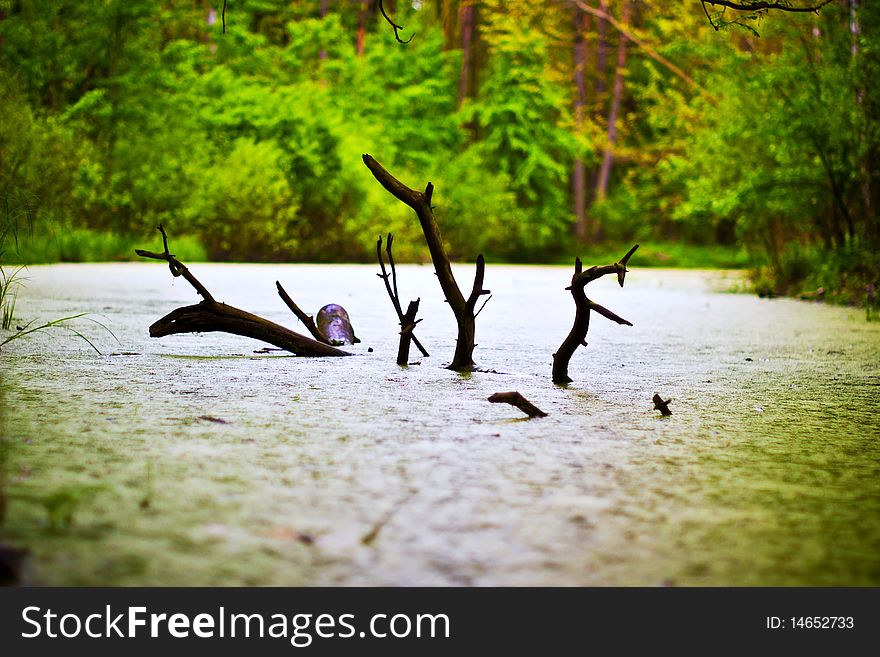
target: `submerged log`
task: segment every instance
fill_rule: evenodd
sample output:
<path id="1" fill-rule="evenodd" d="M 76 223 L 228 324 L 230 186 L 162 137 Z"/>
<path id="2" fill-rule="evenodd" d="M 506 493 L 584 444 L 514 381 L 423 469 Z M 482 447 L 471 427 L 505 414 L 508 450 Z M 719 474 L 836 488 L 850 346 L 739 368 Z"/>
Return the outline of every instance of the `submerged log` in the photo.
<path id="1" fill-rule="evenodd" d="M 226 304 L 217 302 L 211 294 L 177 258 L 169 252 L 167 236 L 161 224 L 158 229 L 162 235 L 164 251 L 160 253 L 137 249 L 136 254 L 142 257 L 166 261 L 173 277 L 183 277 L 203 297 L 203 301 L 197 304 L 176 309 L 150 326 L 150 336 L 156 338 L 174 334 L 202 332 L 226 332 L 263 341 L 300 356 L 347 356 L 352 354 L 302 335 L 273 322 Z"/>
<path id="2" fill-rule="evenodd" d="M 224 332 L 251 338 L 265 342 L 300 356 L 346 356 L 351 354 L 297 333 L 285 327 L 260 317 L 223 303 L 203 301 L 199 304 L 178 308 L 154 323 L 149 328 L 150 336 L 156 338 L 174 334 L 212 332 Z"/>

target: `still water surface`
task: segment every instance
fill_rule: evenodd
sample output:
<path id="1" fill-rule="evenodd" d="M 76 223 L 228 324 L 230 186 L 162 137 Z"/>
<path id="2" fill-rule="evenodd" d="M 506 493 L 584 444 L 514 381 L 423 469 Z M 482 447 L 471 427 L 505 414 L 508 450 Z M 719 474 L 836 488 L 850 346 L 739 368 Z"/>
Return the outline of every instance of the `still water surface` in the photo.
<path id="1" fill-rule="evenodd" d="M 488 373 L 461 375 L 442 369 L 453 353 L 456 326 L 429 265 L 398 268 L 402 301 L 422 297 L 417 334 L 432 355 L 405 369 L 395 365 L 398 327 L 375 266 L 198 264 L 191 269 L 217 298 L 304 332 L 274 292 L 276 278 L 308 313 L 331 301 L 345 306 L 362 341 L 351 358 L 311 359 L 253 353 L 264 344 L 219 333 L 150 339 L 146 327 L 175 307 L 198 301 L 192 289 L 158 263 L 34 266 L 17 314 L 30 320 L 88 311 L 104 318 L 120 341 L 81 323 L 103 355 L 59 330 L 12 343 L 0 354 L 0 407 L 8 507 L 1 540 L 32 549 L 26 581 L 37 584 L 282 585 L 880 585 L 880 323 L 865 322 L 864 311 L 722 292 L 731 282 L 717 273 L 633 269 L 621 290 L 611 276 L 591 284 L 587 294 L 635 324 L 622 328 L 594 315 L 586 349 L 579 350 L 570 366 L 571 386 L 550 383 L 551 356 L 569 330 L 575 309 L 566 287 L 570 268 L 489 266 L 485 282 L 495 295 L 478 319 L 476 360 Z M 491 393 L 515 389 L 551 415 L 528 421 L 515 408 L 486 402 Z M 673 416 L 661 419 L 649 401 L 655 392 L 672 399 Z M 472 267 L 455 269 L 463 289 L 470 289 Z"/>

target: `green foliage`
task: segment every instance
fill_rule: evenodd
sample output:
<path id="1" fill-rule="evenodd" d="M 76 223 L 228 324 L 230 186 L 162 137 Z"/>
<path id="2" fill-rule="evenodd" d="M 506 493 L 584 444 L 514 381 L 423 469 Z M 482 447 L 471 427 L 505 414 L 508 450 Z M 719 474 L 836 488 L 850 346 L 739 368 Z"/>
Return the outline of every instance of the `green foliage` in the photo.
<path id="1" fill-rule="evenodd" d="M 372 260 L 376 235 L 394 231 L 401 259 L 423 260 L 428 256 L 413 214 L 379 187 L 361 164 L 361 153 L 370 152 L 407 184 L 420 188 L 433 181 L 436 214 L 451 254 L 461 259 L 567 260 L 582 247 L 573 241 L 572 165 L 577 158 L 586 166 L 588 216 L 609 244 L 637 240 L 675 263 L 705 262 L 669 244 L 700 245 L 703 255 L 722 245 L 715 263 L 741 263 L 744 251 L 770 292 L 795 292 L 814 283 L 850 296 L 879 278 L 874 258 L 880 243 L 880 90 L 880 8 L 859 2 L 855 38 L 848 8 L 833 2 L 817 17 L 762 12 L 761 39 L 738 26 L 715 32 L 696 1 L 689 10 L 679 3 L 610 0 L 603 6 L 620 20 L 629 4 L 628 48 L 615 141 L 608 126 L 619 32 L 589 16 L 583 33 L 585 106 L 575 111 L 575 8 L 568 3 L 478 2 L 466 59 L 462 14 L 445 3 L 395 3 L 394 15 L 416 39 L 401 46 L 372 4 L 333 2 L 323 18 L 321 1 L 243 0 L 230 7 L 225 35 L 211 5 L 199 2 L 0 0 L 0 259 L 7 261 L 132 259 L 132 249 L 150 242 L 155 224 L 168 225 L 180 257 L 249 260 Z M 614 157 L 605 200 L 593 204 L 598 165 L 606 148 Z M 467 99 L 459 98 L 461 79 L 471 82 Z M 752 17 L 739 13 L 735 20 L 753 28 Z"/>
<path id="2" fill-rule="evenodd" d="M 19 249 L 9 251 L 3 258 L 10 263 L 27 264 L 66 262 L 142 261 L 134 252 L 136 248 L 144 248 L 155 242 L 155 229 L 146 232 L 142 235 L 134 236 L 87 228 L 63 228 L 52 222 L 45 222 L 21 240 Z M 207 252 L 199 237 L 174 232 L 174 252 L 183 262 L 208 261 Z M 180 222 L 172 222 L 172 229 Z"/>
<path id="3" fill-rule="evenodd" d="M 669 87 L 664 72 L 649 64 L 644 82 L 636 90 L 639 103 L 653 107 L 644 125 L 646 141 L 658 147 L 659 156 L 649 170 L 630 170 L 608 208 L 600 208 L 608 224 L 623 225 L 617 212 L 649 207 L 657 229 L 666 235 L 696 241 L 740 242 L 748 249 L 755 272 L 756 289 L 767 294 L 798 293 L 813 286 L 827 289 L 827 297 L 858 297 L 856 290 L 878 280 L 880 272 L 869 254 L 877 249 L 877 209 L 864 200 L 877 190 L 868 162 L 877 151 L 876 108 L 870 108 L 870 91 L 858 81 L 866 68 L 873 66 L 872 47 L 879 24 L 864 11 L 859 15 L 863 41 L 852 41 L 849 13 L 830 6 L 814 23 L 767 21 L 761 31 L 767 43 L 734 35 L 727 43 L 684 43 L 667 30 L 667 51 L 712 57 L 717 65 L 701 73 L 700 80 L 710 90 L 715 102 L 702 98 L 695 101 Z"/>
<path id="4" fill-rule="evenodd" d="M 291 167 L 284 152 L 272 141 L 255 142 L 247 138 L 239 138 L 235 143 L 229 155 L 205 173 L 206 179 L 188 205 L 189 219 L 202 235 L 210 257 L 216 259 L 251 260 L 293 252 L 296 248 L 295 227 L 297 204 L 285 174 Z"/>
<path id="5" fill-rule="evenodd" d="M 75 320 L 81 319 L 96 325 L 100 327 L 118 341 L 115 335 L 106 325 L 90 316 L 88 312 L 77 314 L 51 320 L 38 324 L 33 320 L 20 327 L 16 326 L 13 332 L 0 339 L 0 349 L 5 345 L 34 333 L 56 328 L 60 328 L 85 342 L 100 356 L 101 352 L 89 338 L 76 327 Z"/>
<path id="6" fill-rule="evenodd" d="M 475 147 L 488 170 L 498 172 L 505 177 L 521 211 L 502 219 L 507 247 L 503 255 L 524 258 L 545 255 L 565 238 L 569 228 L 571 215 L 567 186 L 570 164 L 575 154 L 575 140 L 566 126 L 570 100 L 552 77 L 550 53 L 546 35 L 538 28 L 537 16 L 512 10 L 504 11 L 499 3 L 490 3 L 494 10 L 485 26 L 484 37 L 490 49 L 490 61 L 479 99 L 463 111 L 464 118 L 474 123 L 481 138 Z"/>
<path id="7" fill-rule="evenodd" d="M 10 270 L 0 266 L 0 311 L 2 311 L 2 321 L 0 321 L 0 329 L 7 331 L 11 329 L 14 318 L 15 308 L 18 293 L 18 289 L 21 285 L 20 275 L 23 268 L 17 267 Z"/>

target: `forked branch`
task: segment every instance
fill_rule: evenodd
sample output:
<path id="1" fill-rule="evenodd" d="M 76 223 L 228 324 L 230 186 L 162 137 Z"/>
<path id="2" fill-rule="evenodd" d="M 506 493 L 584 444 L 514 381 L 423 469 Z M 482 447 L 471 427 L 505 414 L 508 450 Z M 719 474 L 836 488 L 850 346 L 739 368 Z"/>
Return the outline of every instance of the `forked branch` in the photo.
<path id="1" fill-rule="evenodd" d="M 423 192 L 412 189 L 400 182 L 370 155 L 364 153 L 363 160 L 374 176 L 386 190 L 415 211 L 423 231 L 437 276 L 445 297 L 456 318 L 458 329 L 458 335 L 455 353 L 449 369 L 460 371 L 473 371 L 475 367 L 473 359 L 473 352 L 475 345 L 475 308 L 478 297 L 490 293 L 482 288 L 485 271 L 485 262 L 481 254 L 477 259 L 477 268 L 472 292 L 469 297 L 465 298 L 455 279 L 431 205 L 434 188 L 430 181 Z"/>
<path id="2" fill-rule="evenodd" d="M 568 366 L 571 358 L 579 346 L 586 346 L 586 337 L 589 327 L 590 311 L 595 311 L 618 324 L 632 326 L 630 322 L 620 317 L 611 311 L 587 298 L 585 294 L 585 286 L 590 282 L 608 274 L 616 274 L 619 285 L 623 287 L 627 271 L 627 263 L 638 247 L 636 243 L 620 261 L 606 266 L 595 266 L 584 271 L 580 259 L 576 258 L 574 272 L 571 283 L 566 289 L 571 292 L 576 308 L 576 315 L 572 329 L 553 357 L 552 379 L 554 383 L 561 384 L 569 383 L 572 379 L 568 375 Z"/>
<path id="3" fill-rule="evenodd" d="M 399 43 L 404 44 L 409 43 L 416 34 L 411 35 L 410 38 L 404 41 L 399 37 L 399 30 L 403 30 L 404 27 L 395 23 L 388 15 L 385 10 L 383 4 L 383 0 L 379 0 L 379 8 L 381 13 L 384 18 L 393 28 L 395 38 Z"/>
<path id="4" fill-rule="evenodd" d="M 168 263 L 171 274 L 175 277 L 182 277 L 193 286 L 197 293 L 201 295 L 206 302 L 216 302 L 208 291 L 174 255 L 169 252 L 167 235 L 162 224 L 157 227 L 162 236 L 164 252 L 158 253 L 137 249 L 135 251 L 137 255 L 147 258 L 164 260 Z"/>
<path id="5" fill-rule="evenodd" d="M 410 340 L 414 343 L 424 357 L 430 356 L 426 350 L 412 333 L 415 326 L 414 318 L 418 308 L 419 301 L 411 302 L 406 315 L 402 311 L 397 288 L 396 269 L 392 252 L 393 235 L 389 232 L 385 250 L 387 254 L 391 271 L 390 278 L 385 266 L 382 253 L 382 236 L 377 239 L 377 258 L 382 272 L 376 275 L 383 280 L 387 292 L 391 300 L 401 327 L 401 340 L 398 358 L 398 364 L 406 365 L 406 362 L 401 363 L 401 354 L 405 353 L 405 361 L 408 360 L 408 349 Z M 407 335 L 405 352 L 404 350 L 404 334 Z M 412 317 L 407 319 L 411 309 L 413 312 Z M 413 302 L 416 306 L 413 311 Z"/>

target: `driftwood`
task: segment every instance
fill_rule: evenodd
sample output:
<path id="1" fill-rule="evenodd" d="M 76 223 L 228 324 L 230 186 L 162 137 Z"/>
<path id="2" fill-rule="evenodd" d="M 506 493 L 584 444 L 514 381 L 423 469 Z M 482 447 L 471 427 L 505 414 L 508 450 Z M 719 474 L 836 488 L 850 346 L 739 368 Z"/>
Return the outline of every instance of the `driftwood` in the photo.
<path id="1" fill-rule="evenodd" d="M 532 404 L 518 392 L 501 392 L 492 394 L 487 400 L 492 403 L 506 403 L 516 407 L 531 418 L 538 417 L 545 417 L 547 414 Z"/>
<path id="2" fill-rule="evenodd" d="M 401 327 L 397 365 L 408 365 L 410 343 L 414 343 L 424 357 L 429 357 L 428 353 L 418 340 L 413 333 L 415 325 L 422 320 L 415 321 L 415 316 L 418 310 L 420 298 L 410 303 L 406 313 L 403 313 L 398 294 L 396 271 L 392 250 L 393 236 L 390 232 L 387 237 L 386 250 L 391 271 L 390 276 L 386 269 L 382 254 L 382 236 L 378 237 L 376 251 L 381 273 L 376 275 L 383 280 L 387 292 L 391 300 Z"/>
<path id="3" fill-rule="evenodd" d="M 210 293 L 176 257 L 169 252 L 167 236 L 161 224 L 158 229 L 162 235 L 164 252 L 160 253 L 137 249 L 136 254 L 142 257 L 166 261 L 173 276 L 184 278 L 204 300 L 198 304 L 178 308 L 155 322 L 149 327 L 150 336 L 156 338 L 174 334 L 220 331 L 257 339 L 301 356 L 349 356 L 349 353 L 299 334 L 273 322 L 234 307 L 216 301 Z"/>
<path id="4" fill-rule="evenodd" d="M 480 296 L 489 295 L 489 291 L 483 289 L 485 262 L 481 253 L 477 258 L 475 278 L 471 294 L 465 299 L 453 275 L 449 258 L 445 250 L 439 228 L 434 217 L 431 201 L 434 188 L 432 183 L 428 183 L 424 192 L 412 189 L 403 184 L 385 169 L 371 155 L 363 154 L 363 161 L 380 184 L 396 198 L 410 207 L 416 212 L 428 246 L 437 276 L 446 299 L 455 316 L 458 327 L 458 335 L 454 357 L 448 368 L 457 371 L 472 371 L 476 368 L 473 359 L 473 351 L 475 347 L 475 319 L 483 307 L 477 310 L 476 306 Z"/>
<path id="5" fill-rule="evenodd" d="M 668 406 L 668 404 L 673 400 L 663 400 L 659 394 L 655 393 L 652 399 L 654 405 L 654 409 L 660 411 L 662 416 L 668 416 L 673 415 Z"/>
<path id="6" fill-rule="evenodd" d="M 586 346 L 586 336 L 589 328 L 590 310 L 594 311 L 619 324 L 633 326 L 630 322 L 620 317 L 611 311 L 587 298 L 584 289 L 588 283 L 608 274 L 616 274 L 619 285 L 623 288 L 628 260 L 639 247 L 636 243 L 621 260 L 613 264 L 599 267 L 595 266 L 583 272 L 581 259 L 576 258 L 575 269 L 570 286 L 564 289 L 570 290 L 576 306 L 576 315 L 572 329 L 553 357 L 552 377 L 553 383 L 564 384 L 573 381 L 568 375 L 569 361 L 579 346 Z"/>

